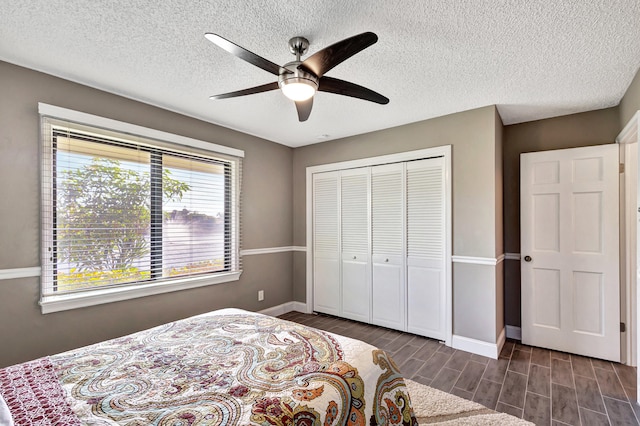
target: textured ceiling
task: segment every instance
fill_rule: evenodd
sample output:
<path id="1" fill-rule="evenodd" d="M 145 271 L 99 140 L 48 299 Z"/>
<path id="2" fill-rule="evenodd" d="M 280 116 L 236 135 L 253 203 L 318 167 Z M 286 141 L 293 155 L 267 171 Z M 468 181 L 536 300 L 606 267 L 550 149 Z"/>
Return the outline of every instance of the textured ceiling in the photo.
<path id="1" fill-rule="evenodd" d="M 1 0 L 0 5 L 0 59 L 291 146 L 298 146 L 378 130 L 496 103 L 505 125 L 617 105 L 640 65 L 640 0 L 416 0 L 396 1 L 356 0 L 283 1 L 279 0 L 121 0 Z M 317 93 L 309 120 L 300 124 L 293 103 L 276 91 L 214 102 L 208 96 L 276 81 L 274 76 L 225 52 L 204 38 L 204 32 L 216 33 L 280 65 L 293 59 L 286 42 L 293 36 L 304 36 L 311 42 L 309 53 L 366 30 L 378 34 L 379 41 L 326 74 L 365 86 L 391 98 L 387 106 L 326 93 Z"/>

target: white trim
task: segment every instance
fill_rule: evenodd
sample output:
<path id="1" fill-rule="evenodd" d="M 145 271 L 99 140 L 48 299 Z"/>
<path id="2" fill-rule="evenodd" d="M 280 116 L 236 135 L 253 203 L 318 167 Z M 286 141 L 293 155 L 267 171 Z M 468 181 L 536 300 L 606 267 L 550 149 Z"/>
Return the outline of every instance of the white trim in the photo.
<path id="1" fill-rule="evenodd" d="M 639 237 L 640 229 L 637 224 L 638 213 L 638 200 L 640 200 L 640 188 L 638 184 L 638 166 L 640 162 L 638 158 L 640 137 L 638 130 L 640 126 L 640 111 L 636 111 L 617 137 L 615 142 L 621 145 L 620 153 L 621 161 L 624 165 L 624 172 L 621 176 L 620 183 L 620 210 L 622 219 L 620 223 L 620 235 L 625 261 L 625 267 L 620 276 L 625 285 L 620 290 L 625 292 L 626 306 L 624 306 L 626 315 L 624 320 L 627 325 L 627 332 L 621 335 L 621 339 L 626 339 L 626 352 L 623 356 L 625 364 L 632 366 L 638 365 L 638 341 L 640 341 L 640 325 L 638 321 L 638 306 L 640 302 L 640 293 L 637 289 L 639 279 L 638 275 L 640 262 L 638 258 L 640 238 Z M 640 370 L 638 370 L 638 380 L 640 380 Z M 638 388 L 638 395 L 640 399 L 640 388 Z"/>
<path id="2" fill-rule="evenodd" d="M 304 313 L 306 308 L 306 303 L 304 302 L 293 301 L 293 307 L 292 311 L 294 311 Z"/>
<path id="3" fill-rule="evenodd" d="M 640 136 L 638 132 L 638 129 L 640 121 L 640 111 L 636 111 L 636 112 L 616 138 L 615 142 L 619 144 L 624 144 L 637 142 L 640 140 Z"/>
<path id="4" fill-rule="evenodd" d="M 285 303 L 262 310 L 257 312 L 266 315 L 273 316 L 277 316 L 293 311 L 301 312 L 304 313 L 306 309 L 306 304 L 302 302 L 292 301 Z"/>
<path id="5" fill-rule="evenodd" d="M 515 260 L 520 261 L 521 259 L 521 254 L 519 253 L 505 253 L 505 260 Z"/>
<path id="6" fill-rule="evenodd" d="M 640 189 L 638 183 L 638 167 L 640 163 L 638 159 L 640 136 L 639 130 L 640 124 L 640 110 L 636 112 L 616 138 L 616 142 L 620 145 L 621 161 L 624 165 L 624 172 L 621 176 L 620 183 L 620 210 L 621 216 L 620 229 L 621 247 L 624 251 L 625 267 L 621 272 L 621 278 L 624 278 L 625 284 L 624 290 L 626 294 L 625 315 L 624 321 L 627 325 L 627 331 L 621 338 L 626 339 L 626 352 L 624 356 L 625 365 L 636 366 L 640 349 L 640 341 L 638 334 L 640 330 L 637 312 L 640 294 L 637 290 L 638 276 L 638 261 L 639 243 L 637 222 L 638 214 L 638 201 L 640 197 Z M 640 399 L 640 387 L 637 395 Z M 640 370 L 637 377 L 640 378 Z"/>
<path id="7" fill-rule="evenodd" d="M 11 269 L 0 269 L 0 280 L 20 278 L 33 277 L 41 277 L 41 267 L 36 267 L 15 268 Z"/>
<path id="8" fill-rule="evenodd" d="M 496 258 L 477 257 L 467 256 L 460 256 L 456 255 L 452 256 L 452 261 L 456 263 L 461 263 L 474 264 L 495 266 L 504 261 L 506 255 L 502 254 Z"/>
<path id="9" fill-rule="evenodd" d="M 506 337 L 510 339 L 518 340 L 522 340 L 521 327 L 507 325 L 505 326 L 506 330 Z"/>
<path id="10" fill-rule="evenodd" d="M 637 311 L 640 304 L 640 291 L 635 290 L 635 297 L 631 301 L 632 296 L 629 287 L 634 278 L 636 286 L 640 279 L 640 262 L 637 257 L 640 252 L 640 227 L 637 227 L 637 231 L 636 235 L 632 235 L 628 232 L 625 233 L 630 242 L 635 244 L 636 264 L 636 271 L 630 270 L 624 271 L 627 281 L 628 300 L 626 305 L 630 308 L 631 312 L 627 312 L 628 330 L 626 334 L 627 340 L 627 352 L 628 354 L 627 363 L 632 365 L 637 364 L 637 359 L 640 352 L 640 321 Z M 626 144 L 635 142 L 640 143 L 640 136 L 639 132 L 640 122 L 640 110 L 636 112 L 616 139 L 616 142 L 620 144 Z M 635 191 L 636 195 L 636 204 L 640 199 L 640 186 L 637 180 L 634 182 L 629 182 L 630 186 L 625 186 L 625 198 L 629 197 L 631 191 Z M 632 217 L 626 220 L 637 220 L 638 216 L 635 210 L 638 206 L 627 206 L 626 213 Z M 640 160 L 636 155 L 635 162 L 635 175 L 640 174 L 637 169 L 640 164 Z M 640 400 L 640 387 L 637 388 L 636 400 Z M 636 378 L 640 383 L 640 369 L 638 369 Z M 625 182 L 628 178 L 628 173 L 625 173 Z M 629 268 L 630 263 L 627 258 L 627 268 Z M 627 240 L 624 244 L 628 247 Z M 637 153 L 640 155 L 640 148 Z M 626 154 L 626 150 L 622 151 Z"/>
<path id="11" fill-rule="evenodd" d="M 285 246 L 281 247 L 264 248 L 254 249 L 249 249 L 241 250 L 241 256 L 257 255 L 294 251 L 302 252 L 306 252 L 306 247 L 302 246 Z"/>
<path id="12" fill-rule="evenodd" d="M 445 224 L 446 232 L 445 241 L 446 247 L 445 252 L 446 290 L 446 336 L 445 343 L 448 347 L 452 345 L 453 331 L 453 265 L 452 261 L 453 243 L 453 223 L 452 225 L 453 212 L 452 197 L 453 199 L 452 180 L 453 171 L 452 166 L 452 145 L 444 146 L 445 178 Z"/>
<path id="13" fill-rule="evenodd" d="M 307 167 L 306 172 L 306 222 L 306 245 L 307 249 L 306 264 L 306 306 L 305 313 L 313 313 L 313 239 L 312 235 L 313 231 L 313 224 L 312 220 L 313 216 L 313 186 L 312 173 L 309 167 Z"/>
<path id="14" fill-rule="evenodd" d="M 444 146 L 404 152 L 399 153 L 359 159 L 307 167 L 307 176 L 317 173 L 331 171 L 343 170 L 347 169 L 380 165 L 391 163 L 397 163 L 419 159 L 423 159 L 437 157 L 446 157 L 451 154 L 451 145 L 444 145 Z"/>
<path id="15" fill-rule="evenodd" d="M 212 143 L 191 138 L 136 125 L 129 123 L 111 119 L 43 103 L 38 103 L 38 111 L 40 115 L 56 118 L 130 134 L 141 136 L 152 139 L 175 143 L 186 146 L 204 149 L 208 151 L 214 151 L 221 154 L 232 155 L 238 157 L 244 157 L 244 151 Z"/>
<path id="16" fill-rule="evenodd" d="M 308 254 L 306 264 L 306 313 L 313 313 L 313 307 L 313 194 L 312 175 L 317 173 L 400 162 L 437 157 L 443 156 L 445 165 L 445 207 L 446 211 L 445 218 L 446 237 L 445 241 L 446 247 L 445 251 L 446 291 L 446 331 L 445 344 L 451 347 L 453 332 L 453 309 L 452 258 L 451 254 L 452 249 L 452 145 L 442 146 L 360 159 L 306 167 L 306 250 Z"/>
<path id="17" fill-rule="evenodd" d="M 452 344 L 451 346 L 455 349 L 463 350 L 469 352 L 479 355 L 495 359 L 498 359 L 501 350 L 505 342 L 505 329 L 503 328 L 495 344 L 457 335 L 453 335 Z"/>
<path id="18" fill-rule="evenodd" d="M 621 256 L 624 255 L 624 268 L 621 272 L 621 276 L 624 280 L 624 288 L 621 287 L 621 292 L 624 291 L 625 297 L 624 313 L 623 320 L 627 326 L 627 331 L 620 337 L 626 341 L 625 353 L 622 358 L 625 364 L 632 366 L 637 366 L 636 304 L 637 294 L 637 236 L 638 228 L 637 224 L 638 212 L 638 144 L 636 140 L 626 142 L 620 146 L 621 161 L 624 165 L 625 170 L 620 176 L 620 228 Z M 637 135 L 637 126 L 634 127 Z"/>
<path id="19" fill-rule="evenodd" d="M 181 279 L 169 282 L 164 282 L 150 283 L 139 285 L 123 287 L 110 288 L 77 293 L 70 293 L 62 295 L 48 296 L 44 296 L 40 301 L 42 312 L 44 314 L 114 302 L 127 300 L 152 295 L 161 294 L 174 291 L 200 287 L 234 281 L 236 281 L 240 278 L 241 272 L 233 272 L 235 273 L 221 274 L 213 276 Z"/>

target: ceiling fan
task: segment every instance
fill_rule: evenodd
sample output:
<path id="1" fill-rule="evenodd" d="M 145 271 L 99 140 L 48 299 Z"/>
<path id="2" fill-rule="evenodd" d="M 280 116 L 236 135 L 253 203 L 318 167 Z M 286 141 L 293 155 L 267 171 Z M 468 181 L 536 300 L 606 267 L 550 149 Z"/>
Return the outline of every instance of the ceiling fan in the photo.
<path id="1" fill-rule="evenodd" d="M 305 54 L 309 46 L 308 40 L 303 37 L 295 37 L 289 40 L 290 51 L 296 56 L 296 60 L 280 66 L 247 50 L 240 46 L 216 34 L 206 32 L 205 37 L 218 46 L 232 54 L 266 71 L 278 76 L 278 81 L 242 90 L 211 96 L 210 99 L 222 99 L 248 95 L 279 89 L 290 99 L 294 101 L 300 122 L 306 121 L 310 115 L 313 104 L 313 95 L 319 91 L 348 96 L 381 104 L 387 104 L 390 100 L 382 95 L 362 86 L 346 81 L 325 76 L 328 71 L 352 56 L 377 42 L 378 38 L 373 32 L 365 32 L 340 41 L 319 51 L 301 62 L 301 56 Z"/>

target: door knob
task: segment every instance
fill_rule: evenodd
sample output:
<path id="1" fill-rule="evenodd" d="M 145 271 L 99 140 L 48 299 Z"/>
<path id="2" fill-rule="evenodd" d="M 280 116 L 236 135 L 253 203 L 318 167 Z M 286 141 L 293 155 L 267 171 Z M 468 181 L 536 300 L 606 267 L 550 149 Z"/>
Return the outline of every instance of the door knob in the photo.
<path id="1" fill-rule="evenodd" d="M 532 258 L 529 256 L 525 256 L 524 259 L 526 262 L 531 262 Z"/>

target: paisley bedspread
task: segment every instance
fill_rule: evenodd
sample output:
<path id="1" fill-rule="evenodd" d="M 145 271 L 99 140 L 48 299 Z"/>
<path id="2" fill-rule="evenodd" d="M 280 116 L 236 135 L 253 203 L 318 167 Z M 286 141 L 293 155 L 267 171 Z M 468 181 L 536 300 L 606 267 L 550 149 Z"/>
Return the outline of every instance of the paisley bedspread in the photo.
<path id="1" fill-rule="evenodd" d="M 362 342 L 272 317 L 234 309 L 223 309 L 161 326 L 123 337 L 0 370 L 0 392 L 10 410 L 16 425 L 245 425 L 417 425 L 404 382 L 392 360 L 382 351 Z"/>

